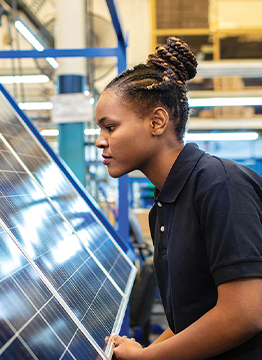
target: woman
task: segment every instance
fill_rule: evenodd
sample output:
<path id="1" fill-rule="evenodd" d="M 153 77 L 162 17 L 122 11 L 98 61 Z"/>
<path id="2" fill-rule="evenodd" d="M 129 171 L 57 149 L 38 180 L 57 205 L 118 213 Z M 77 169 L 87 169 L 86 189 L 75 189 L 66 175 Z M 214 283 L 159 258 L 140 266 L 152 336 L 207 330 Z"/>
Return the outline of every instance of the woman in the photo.
<path id="1" fill-rule="evenodd" d="M 185 83 L 196 75 L 197 61 L 185 42 L 175 38 L 169 38 L 165 47 L 157 47 L 154 54 L 149 55 L 147 62 L 125 71 L 110 82 L 99 99 L 96 110 L 97 123 L 101 129 L 96 145 L 103 150 L 104 163 L 112 177 L 119 177 L 133 170 L 140 169 L 155 186 L 155 204 L 151 210 L 149 219 L 154 248 L 154 264 L 159 288 L 169 327 L 153 344 L 144 349 L 132 339 L 115 335 L 110 336 L 115 345 L 114 358 L 130 360 L 137 359 L 175 359 L 184 360 L 221 359 L 262 360 L 262 179 L 258 174 L 232 161 L 216 158 L 200 150 L 196 144 L 184 144 L 183 139 L 189 110 Z"/>

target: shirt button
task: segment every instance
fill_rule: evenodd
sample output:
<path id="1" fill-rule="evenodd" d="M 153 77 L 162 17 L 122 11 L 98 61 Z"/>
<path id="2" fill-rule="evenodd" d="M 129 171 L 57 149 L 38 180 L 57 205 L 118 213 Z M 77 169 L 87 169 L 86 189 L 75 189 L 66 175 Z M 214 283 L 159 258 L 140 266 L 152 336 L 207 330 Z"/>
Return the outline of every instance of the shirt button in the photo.
<path id="1" fill-rule="evenodd" d="M 162 203 L 161 202 L 157 202 L 158 207 L 162 207 Z"/>
<path id="2" fill-rule="evenodd" d="M 164 232 L 164 226 L 163 225 L 160 227 L 160 231 L 163 232 Z"/>

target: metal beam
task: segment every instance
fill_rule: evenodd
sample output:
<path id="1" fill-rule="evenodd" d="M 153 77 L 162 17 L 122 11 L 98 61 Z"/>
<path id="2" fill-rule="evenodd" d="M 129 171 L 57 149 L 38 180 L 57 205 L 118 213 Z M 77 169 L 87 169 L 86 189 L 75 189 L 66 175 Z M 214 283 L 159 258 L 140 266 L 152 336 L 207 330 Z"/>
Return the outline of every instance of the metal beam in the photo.
<path id="1" fill-rule="evenodd" d="M 106 0 L 107 5 L 109 10 L 114 28 L 119 42 L 121 46 L 125 48 L 127 46 L 126 43 L 123 33 L 122 28 L 116 6 L 115 1 L 116 0 Z"/>
<path id="2" fill-rule="evenodd" d="M 200 61 L 198 65 L 197 72 L 198 77 L 206 78 L 223 77 L 229 77 L 238 76 L 242 78 L 253 78 L 262 77 L 262 60 L 238 60 L 233 60 L 208 61 Z"/>
<path id="3" fill-rule="evenodd" d="M 32 50 L 8 50 L 0 51 L 0 58 L 42 58 L 51 57 L 55 58 L 64 57 L 83 57 L 87 58 L 102 57 L 117 57 L 122 51 L 120 47 L 112 48 L 104 48 L 94 48 L 72 49 L 46 49 L 42 51 Z"/>
<path id="4" fill-rule="evenodd" d="M 189 92 L 189 98 L 191 99 L 206 98 L 210 98 L 229 97 L 229 98 L 236 97 L 262 97 L 262 90 L 258 89 L 257 90 L 253 89 L 249 89 L 247 88 L 242 90 L 237 90 L 231 89 L 233 90 L 223 90 L 219 91 L 209 90 L 198 90 L 200 91 L 193 90 Z"/>
<path id="5" fill-rule="evenodd" d="M 128 183 L 129 185 L 128 175 L 123 175 L 125 176 L 120 177 L 118 181 L 119 185 L 119 198 L 118 200 L 119 212 L 117 220 L 118 224 L 118 231 L 121 236 L 125 239 L 129 239 L 129 215 L 128 211 L 129 207 L 128 194 Z M 118 60 L 118 74 L 119 74 L 125 70 L 127 65 L 126 62 L 126 47 L 124 46 L 125 47 L 121 47 L 120 46 L 121 50 L 119 53 Z"/>
<path id="6" fill-rule="evenodd" d="M 188 123 L 188 131 L 197 130 L 210 130 L 208 131 L 215 130 L 238 130 L 242 129 L 249 130 L 262 130 L 262 117 L 244 118 L 229 118 L 225 119 L 221 118 L 196 118 L 190 117 Z"/>

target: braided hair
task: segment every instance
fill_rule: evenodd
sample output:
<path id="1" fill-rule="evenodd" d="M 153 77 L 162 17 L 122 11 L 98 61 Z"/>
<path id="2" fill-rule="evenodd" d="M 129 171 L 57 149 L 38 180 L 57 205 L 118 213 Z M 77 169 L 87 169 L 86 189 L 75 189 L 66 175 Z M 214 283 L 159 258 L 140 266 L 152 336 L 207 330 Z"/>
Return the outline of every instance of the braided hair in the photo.
<path id="1" fill-rule="evenodd" d="M 174 130 L 178 141 L 182 141 L 184 135 L 189 113 L 186 82 L 191 79 L 196 75 L 197 60 L 185 42 L 175 37 L 169 37 L 165 46 L 157 46 L 154 53 L 149 55 L 146 63 L 137 65 L 134 67 L 126 70 L 110 82 L 105 89 L 113 89 L 121 95 L 124 102 L 136 105 L 134 110 L 138 116 L 142 118 L 148 115 L 155 107 L 162 106 L 169 114 L 170 118 L 174 123 Z"/>

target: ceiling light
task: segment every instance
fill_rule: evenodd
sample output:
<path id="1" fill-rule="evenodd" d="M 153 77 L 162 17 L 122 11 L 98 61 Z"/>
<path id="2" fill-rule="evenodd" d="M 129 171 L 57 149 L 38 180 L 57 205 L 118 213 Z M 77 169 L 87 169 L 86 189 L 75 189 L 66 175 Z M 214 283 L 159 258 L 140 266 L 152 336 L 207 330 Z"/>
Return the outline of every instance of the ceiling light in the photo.
<path id="1" fill-rule="evenodd" d="M 59 130 L 57 129 L 44 129 L 40 131 L 40 134 L 43 136 L 58 136 L 59 134 Z M 94 129 L 85 129 L 84 132 L 85 135 L 99 135 L 100 133 L 100 129 L 96 129 L 92 128 Z"/>
<path id="2" fill-rule="evenodd" d="M 227 141 L 254 140 L 258 139 L 258 135 L 259 136 L 257 132 L 220 132 L 216 133 L 186 133 L 185 136 L 185 141 Z"/>
<path id="3" fill-rule="evenodd" d="M 57 69 L 59 65 L 57 61 L 53 58 L 51 57 L 47 57 L 46 60 L 54 69 Z"/>
<path id="4" fill-rule="evenodd" d="M 27 26 L 20 20 L 16 20 L 18 21 L 15 21 L 15 26 L 16 28 L 24 37 L 35 49 L 39 51 L 43 51 L 44 50 L 44 46 L 43 46 L 32 32 L 32 30 L 29 30 Z"/>
<path id="5" fill-rule="evenodd" d="M 18 104 L 21 110 L 51 110 L 53 108 L 53 104 L 50 102 L 27 102 L 23 103 L 20 103 Z"/>
<path id="6" fill-rule="evenodd" d="M 39 51 L 43 51 L 45 48 L 45 44 L 44 46 L 43 41 L 39 40 L 37 35 L 33 30 L 26 22 L 25 20 L 20 17 L 15 22 L 15 26 L 16 28 L 21 34 L 35 49 Z M 48 57 L 47 56 L 46 60 L 55 70 L 58 66 L 58 63 L 54 58 Z"/>
<path id="7" fill-rule="evenodd" d="M 84 132 L 85 135 L 99 135 L 100 133 L 100 129 L 98 128 L 94 129 L 94 128 L 92 129 L 85 129 Z"/>
<path id="8" fill-rule="evenodd" d="M 261 106 L 262 104 L 262 97 L 219 97 L 215 98 L 201 98 L 189 99 L 189 106 L 192 107 L 207 107 L 228 106 Z"/>
<path id="9" fill-rule="evenodd" d="M 52 136 L 58 136 L 59 134 L 59 130 L 57 129 L 45 129 L 41 131 L 40 130 L 40 134 L 43 136 L 47 136 L 45 137 Z"/>
<path id="10" fill-rule="evenodd" d="M 5 84 L 17 84 L 24 83 L 22 84 L 37 83 L 46 83 L 50 81 L 49 77 L 45 75 L 24 75 L 20 76 L 0 76 L 0 83 Z"/>

